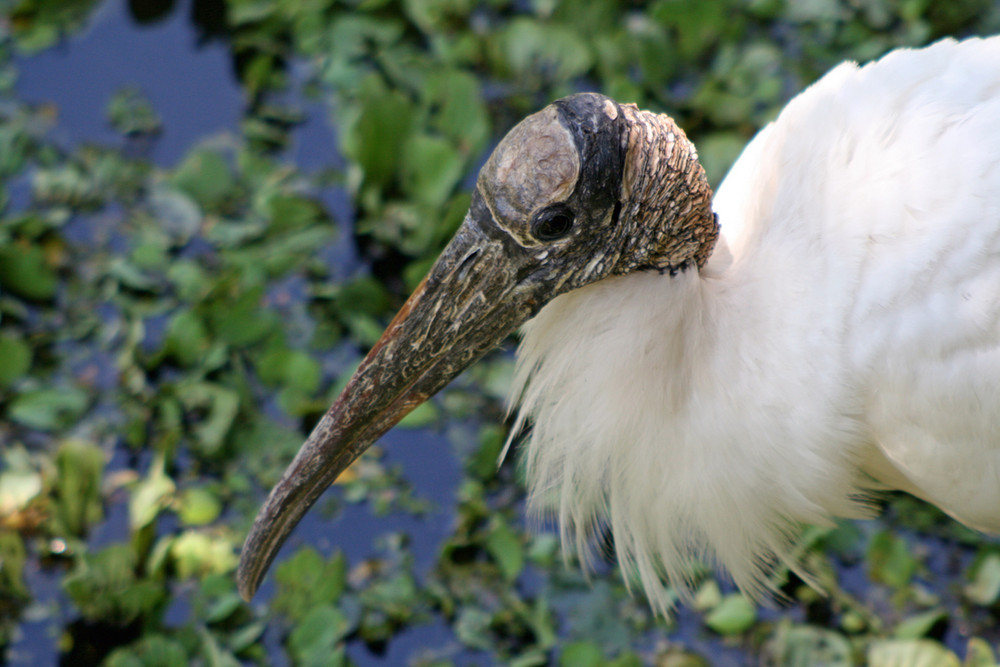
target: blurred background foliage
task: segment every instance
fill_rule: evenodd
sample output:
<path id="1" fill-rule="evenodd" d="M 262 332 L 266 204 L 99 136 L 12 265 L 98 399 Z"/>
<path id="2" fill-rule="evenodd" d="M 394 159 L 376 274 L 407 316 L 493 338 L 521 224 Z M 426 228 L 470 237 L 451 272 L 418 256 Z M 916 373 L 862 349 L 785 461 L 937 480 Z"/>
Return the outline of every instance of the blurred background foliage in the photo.
<path id="1" fill-rule="evenodd" d="M 892 497 L 883 519 L 804 531 L 800 551 L 829 594 L 822 597 L 787 573 L 776 573 L 788 598 L 779 609 L 755 606 L 706 569 L 695 600 L 670 619 L 653 619 L 641 598 L 631 598 L 612 563 L 586 581 L 563 561 L 552 530 L 525 530 L 517 465 L 495 466 L 505 435 L 502 402 L 511 366 L 510 351 L 495 353 L 406 421 L 400 441 L 445 443 L 403 464 L 377 447 L 344 475 L 322 512 L 298 531 L 255 603 L 242 603 L 232 582 L 237 550 L 259 503 L 362 355 L 463 219 L 476 171 L 500 136 L 520 118 L 565 94 L 591 89 L 674 116 L 696 142 L 712 182 L 717 184 L 748 139 L 800 90 L 842 59 L 869 60 L 893 48 L 998 31 L 1000 10 L 993 0 L 658 0 L 654 2 L 511 0 L 131 0 L 126 8 L 108 0 L 5 0 L 0 27 L 0 663 L 19 665 L 179 666 L 184 665 L 671 665 L 994 665 L 1000 593 L 1000 547 L 904 495 Z M 67 138 L 61 121 L 74 110 L 21 95 L 20 78 L 36 58 L 81 44 L 110 14 L 126 16 L 133 31 L 183 18 L 193 50 L 219 48 L 228 58 L 239 97 L 241 112 L 225 132 L 206 132 L 172 159 L 157 157 L 172 129 L 137 80 L 101 100 L 112 136 Z M 303 159 L 320 126 L 332 134 L 328 153 L 308 169 Z M 182 76 L 173 85 L 178 100 L 189 96 Z"/>

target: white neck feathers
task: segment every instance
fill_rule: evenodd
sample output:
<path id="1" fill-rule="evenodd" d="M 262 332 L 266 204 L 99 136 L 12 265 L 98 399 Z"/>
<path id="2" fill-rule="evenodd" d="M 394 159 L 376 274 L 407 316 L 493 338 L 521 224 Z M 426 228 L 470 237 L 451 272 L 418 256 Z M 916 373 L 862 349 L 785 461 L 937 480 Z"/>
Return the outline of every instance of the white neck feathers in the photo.
<path id="1" fill-rule="evenodd" d="M 847 443 L 856 440 L 842 414 L 830 413 L 837 378 L 816 376 L 829 370 L 788 356 L 783 340 L 758 340 L 748 311 L 755 307 L 753 282 L 708 277 L 691 270 L 672 276 L 647 271 L 609 279 L 558 297 L 524 327 L 512 395 L 520 405 L 515 431 L 528 422 L 532 424 L 524 449 L 533 512 L 558 512 L 564 547 L 573 546 L 585 566 L 593 533 L 602 525 L 613 530 L 617 558 L 626 571 L 636 572 L 652 604 L 665 612 L 674 598 L 665 586 L 666 579 L 680 595 L 686 595 L 696 559 L 724 566 L 743 590 L 756 594 L 767 592 L 766 573 L 775 562 L 788 561 L 790 539 L 800 522 L 823 523 L 831 516 L 860 515 L 864 510 Z M 782 442 L 754 439 L 759 434 L 786 434 L 798 443 L 794 450 Z M 840 439 L 846 446 L 841 451 L 829 444 Z"/>

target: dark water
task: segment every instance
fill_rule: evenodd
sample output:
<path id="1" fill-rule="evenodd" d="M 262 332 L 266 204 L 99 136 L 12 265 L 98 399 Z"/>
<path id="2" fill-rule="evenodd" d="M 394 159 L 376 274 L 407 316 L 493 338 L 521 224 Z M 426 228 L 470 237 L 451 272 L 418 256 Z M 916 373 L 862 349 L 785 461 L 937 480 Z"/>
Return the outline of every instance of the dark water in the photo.
<path id="1" fill-rule="evenodd" d="M 71 147 L 86 142 L 114 145 L 122 141 L 109 125 L 106 113 L 107 105 L 113 94 L 128 86 L 139 88 L 163 119 L 163 130 L 149 157 L 161 165 L 173 165 L 194 143 L 238 126 L 244 106 L 242 90 L 235 79 L 228 49 L 220 42 L 209 41 L 201 44 L 184 11 L 175 11 L 152 25 L 139 26 L 129 15 L 126 3 L 106 2 L 91 15 L 90 26 L 61 45 L 18 61 L 19 76 L 16 87 L 21 97 L 29 102 L 54 104 L 60 110 L 55 137 Z"/>
<path id="2" fill-rule="evenodd" d="M 206 39 L 200 26 L 193 24 L 187 2 L 151 24 L 140 25 L 131 17 L 126 3 L 108 1 L 92 13 L 88 26 L 56 47 L 18 60 L 18 96 L 26 102 L 54 106 L 59 114 L 51 136 L 67 151 L 87 143 L 124 147 L 122 137 L 109 126 L 106 109 L 113 95 L 127 86 L 139 89 L 163 121 L 162 131 L 147 147 L 145 156 L 165 169 L 175 165 L 199 142 L 236 140 L 247 103 L 236 77 L 229 47 L 220 40 Z M 378 536 L 396 532 L 408 535 L 417 573 L 422 577 L 431 567 L 438 549 L 454 522 L 454 490 L 462 471 L 445 436 L 426 430 L 395 430 L 383 439 L 386 465 L 401 465 L 417 497 L 430 501 L 430 511 L 420 518 L 404 514 L 375 517 L 367 505 L 346 505 L 333 521 L 316 512 L 310 513 L 294 533 L 284 554 L 293 553 L 295 545 L 308 541 L 326 554 L 338 547 L 354 563 L 375 554 Z M 74 611 L 59 587 L 63 574 L 59 568 L 26 572 L 35 601 L 23 618 L 20 635 L 7 650 L 7 665 L 28 667 L 57 664 L 60 658 L 60 635 L 74 622 Z M 306 173 L 342 165 L 323 101 L 303 98 L 295 101 L 306 117 L 293 131 L 291 145 L 283 157 Z M 351 647 L 352 659 L 359 665 L 403 665 L 409 656 L 427 648 L 458 659 L 457 644 L 443 621 L 406 630 L 392 640 L 384 655 L 375 656 L 362 647 Z M 318 194 L 333 216 L 344 228 L 339 241 L 326 252 L 334 277 L 347 277 L 362 267 L 347 228 L 352 220 L 350 202 L 344 191 L 329 187 Z M 92 532 L 91 547 L 128 538 L 128 514 L 126 502 L 110 502 L 105 521 Z M 165 616 L 168 624 L 184 624 L 188 611 L 184 602 L 176 600 Z M 270 578 L 254 603 L 264 605 L 274 592 Z M 275 637 L 268 637 L 274 660 L 282 660 Z M 126 467 L 118 454 L 109 468 Z M 111 373 L 113 359 L 104 359 Z M 38 560 L 29 560 L 29 567 L 38 567 Z"/>

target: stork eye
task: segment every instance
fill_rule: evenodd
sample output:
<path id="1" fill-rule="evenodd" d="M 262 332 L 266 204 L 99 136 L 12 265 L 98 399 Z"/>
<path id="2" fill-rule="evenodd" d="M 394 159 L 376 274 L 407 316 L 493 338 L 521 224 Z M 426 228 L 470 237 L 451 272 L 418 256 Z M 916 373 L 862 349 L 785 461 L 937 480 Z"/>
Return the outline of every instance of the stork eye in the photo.
<path id="1" fill-rule="evenodd" d="M 558 204 L 546 208 L 538 212 L 531 223 L 531 234 L 539 240 L 548 242 L 557 240 L 564 237 L 571 231 L 575 217 L 573 211 L 568 207 L 562 204 Z"/>

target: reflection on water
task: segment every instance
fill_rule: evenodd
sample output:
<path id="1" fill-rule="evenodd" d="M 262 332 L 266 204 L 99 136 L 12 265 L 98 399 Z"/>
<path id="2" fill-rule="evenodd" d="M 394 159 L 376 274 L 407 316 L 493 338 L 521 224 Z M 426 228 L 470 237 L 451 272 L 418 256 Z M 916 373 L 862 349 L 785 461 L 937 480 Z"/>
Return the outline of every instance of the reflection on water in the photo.
<path id="1" fill-rule="evenodd" d="M 70 146 L 91 142 L 114 146 L 122 141 L 109 125 L 106 110 L 112 95 L 125 87 L 136 86 L 151 102 L 163 121 L 162 135 L 156 140 L 149 157 L 164 165 L 175 164 L 192 145 L 212 135 L 238 127 L 244 105 L 242 90 L 235 80 L 227 46 L 223 42 L 200 39 L 182 11 L 172 11 L 151 24 L 141 26 L 132 21 L 126 2 L 104 2 L 91 16 L 89 26 L 81 33 L 68 37 L 64 44 L 18 61 L 19 76 L 16 86 L 19 95 L 28 102 L 54 104 L 60 113 L 55 136 Z"/>
<path id="2" fill-rule="evenodd" d="M 237 136 L 247 101 L 235 75 L 228 45 L 209 36 L 218 26 L 215 3 L 194 3 L 185 10 L 170 3 L 108 2 L 93 12 L 87 27 L 58 46 L 18 60 L 17 93 L 27 103 L 52 106 L 59 113 L 51 135 L 66 151 L 91 143 L 136 152 L 164 167 L 176 165 L 195 144 L 221 136 Z M 419 518 L 405 512 L 375 517 L 367 504 L 341 504 L 333 521 L 321 511 L 308 514 L 283 551 L 285 557 L 304 541 L 326 553 L 341 548 L 351 563 L 375 556 L 379 535 L 405 534 L 420 578 L 432 567 L 440 545 L 454 525 L 454 489 L 460 477 L 460 466 L 443 434 L 420 430 L 396 430 L 384 438 L 385 464 L 401 466 L 417 497 L 430 501 L 428 512 Z M 26 667 L 58 663 L 66 667 L 95 665 L 110 650 L 140 635 L 141 628 L 111 628 L 77 619 L 59 586 L 64 572 L 58 567 L 26 573 L 35 600 L 21 621 L 20 634 L 7 651 L 7 665 Z M 287 158 L 306 173 L 343 165 L 335 151 L 335 136 L 320 101 L 303 99 L 297 102 L 307 112 L 304 121 L 294 129 Z M 131 144 L 110 126 L 107 114 L 109 99 L 123 88 L 136 88 L 148 99 L 162 120 L 162 130 L 143 145 Z M 374 655 L 362 646 L 352 647 L 352 659 L 359 665 L 401 665 L 410 654 L 440 646 L 440 653 L 459 660 L 462 654 L 441 621 L 436 625 L 416 627 L 393 640 L 382 655 Z M 322 253 L 334 279 L 346 279 L 363 268 L 348 230 L 353 218 L 351 201 L 340 187 L 325 187 L 319 194 L 344 233 Z M 113 211 L 73 217 L 63 230 L 67 241 L 97 250 L 113 250 L 116 227 L 125 221 Z M 80 347 L 68 353 L 99 389 L 117 381 L 114 360 L 106 351 Z M 93 530 L 88 544 L 93 548 L 129 537 L 126 499 L 117 496 L 108 506 L 106 520 Z M 276 308 L 294 316 L 308 296 L 297 278 L 271 286 Z M 145 320 L 143 347 L 149 354 L 161 347 L 167 316 L 155 313 Z M 183 624 L 189 615 L 182 597 L 167 611 L 167 623 Z M 110 463 L 109 469 L 144 469 L 121 450 Z M 273 596 L 273 576 L 258 595 L 258 604 Z M 110 312 L 99 315 L 109 326 L 121 318 L 109 302 Z M 204 244 L 196 237 L 183 252 L 187 254 Z M 168 520 L 159 529 L 168 531 Z"/>

